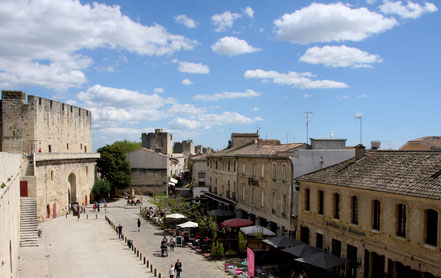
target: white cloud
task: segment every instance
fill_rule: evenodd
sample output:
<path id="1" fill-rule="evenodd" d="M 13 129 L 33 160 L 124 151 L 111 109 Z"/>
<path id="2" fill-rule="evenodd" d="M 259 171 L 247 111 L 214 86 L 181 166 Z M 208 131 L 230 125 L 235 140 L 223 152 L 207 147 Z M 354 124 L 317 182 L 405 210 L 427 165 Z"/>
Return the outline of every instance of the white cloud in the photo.
<path id="1" fill-rule="evenodd" d="M 394 14 L 398 15 L 403 18 L 409 19 L 416 19 L 420 17 L 426 13 L 432 13 L 438 11 L 438 8 L 434 4 L 429 2 L 425 2 L 423 7 L 417 3 L 411 1 L 407 1 L 407 5 L 403 5 L 402 1 L 398 1 L 396 2 L 385 0 L 383 4 L 379 8 L 383 14 Z"/>
<path id="2" fill-rule="evenodd" d="M 228 55 L 233 56 L 241 54 L 252 53 L 260 50 L 260 49 L 250 46 L 245 40 L 241 40 L 235 37 L 227 36 L 225 36 L 217 41 L 214 45 L 211 46 L 212 51 L 218 54 Z"/>
<path id="3" fill-rule="evenodd" d="M 366 0 L 367 4 L 373 5 L 374 4 L 378 1 L 376 0 Z"/>
<path id="4" fill-rule="evenodd" d="M 188 28 L 191 29 L 191 28 L 195 28 L 197 25 L 197 23 L 192 19 L 188 17 L 184 14 L 182 14 L 174 17 L 175 21 L 176 22 L 182 24 Z"/>
<path id="5" fill-rule="evenodd" d="M 213 127 L 218 126 L 236 124 L 251 124 L 263 120 L 261 117 L 250 118 L 235 112 L 224 111 L 220 114 L 216 114 L 212 113 L 208 114 L 194 115 L 187 118 L 178 117 L 174 119 L 168 123 L 168 127 L 174 129 L 178 130 L 193 129 L 209 129 Z"/>
<path id="6" fill-rule="evenodd" d="M 260 96 L 260 93 L 254 91 L 247 88 L 246 92 L 226 92 L 209 95 L 207 94 L 199 94 L 194 96 L 193 99 L 197 100 L 206 101 L 216 101 L 222 99 L 231 99 L 244 98 L 248 98 Z"/>
<path id="7" fill-rule="evenodd" d="M 372 62 L 373 63 L 383 62 L 382 61 L 379 55 L 369 54 L 368 52 L 355 48 L 343 45 L 339 46 L 331 46 L 317 47 L 317 46 L 310 48 L 306 51 L 304 55 L 299 58 L 299 61 L 311 64 L 322 64 L 328 67 L 353 67 L 357 68 L 364 67 L 371 67 Z"/>
<path id="8" fill-rule="evenodd" d="M 169 33 L 165 28 L 157 24 L 150 26 L 143 25 L 132 20 L 121 13 L 119 6 L 94 3 L 90 4 L 83 4 L 79 1 L 67 0 L 62 1 L 28 0 L 0 1 L 0 15 L 2 22 L 0 29 L 1 38 L 0 43 L 0 88 L 11 88 L 27 86 L 38 86 L 58 90 L 65 90 L 72 87 L 80 87 L 88 81 L 83 71 L 93 63 L 92 59 L 79 52 L 83 50 L 89 50 L 99 48 L 124 49 L 142 55 L 161 55 L 168 54 L 181 50 L 193 49 L 197 42 L 186 38 L 182 36 Z"/>
<path id="9" fill-rule="evenodd" d="M 160 94 L 164 93 L 164 89 L 162 88 L 155 88 L 153 91 L 155 92 L 153 93 Z"/>
<path id="10" fill-rule="evenodd" d="M 359 95 L 356 97 L 361 98 L 367 98 L 370 96 L 367 94 L 361 94 L 363 95 Z"/>
<path id="11" fill-rule="evenodd" d="M 215 32 L 221 32 L 233 26 L 235 20 L 241 17 L 241 15 L 236 13 L 232 13 L 229 11 L 227 11 L 221 14 L 216 14 L 212 16 L 211 20 L 212 24 L 216 26 Z"/>
<path id="12" fill-rule="evenodd" d="M 309 98 L 313 96 L 310 94 L 305 93 L 303 96 L 305 98 Z"/>
<path id="13" fill-rule="evenodd" d="M 285 14 L 280 18 L 274 21 L 277 28 L 276 31 L 278 38 L 292 42 L 304 44 L 312 42 L 352 41 L 361 41 L 372 35 L 380 33 L 392 28 L 397 25 L 397 21 L 393 18 L 385 18 L 383 15 L 370 11 L 366 8 L 353 9 L 341 3 L 331 4 L 326 4 L 314 3 L 309 6 L 296 11 L 290 14 Z"/>
<path id="14" fill-rule="evenodd" d="M 180 82 L 184 85 L 190 85 L 194 83 L 189 79 L 184 79 Z"/>
<path id="15" fill-rule="evenodd" d="M 173 59 L 172 63 L 178 63 L 178 71 L 183 72 L 195 74 L 208 74 L 210 71 L 209 67 L 206 65 L 199 63 L 195 63 L 178 61 L 177 59 Z"/>
<path id="16" fill-rule="evenodd" d="M 245 13 L 248 17 L 253 18 L 254 16 L 254 10 L 250 7 L 246 7 L 244 11 L 244 15 Z"/>
<path id="17" fill-rule="evenodd" d="M 281 73 L 274 71 L 266 71 L 259 69 L 255 70 L 247 70 L 244 75 L 245 79 L 250 79 L 254 78 L 261 79 L 265 82 L 271 81 L 276 84 L 291 85 L 294 87 L 304 89 L 317 89 L 340 88 L 346 88 L 349 86 L 344 83 L 335 81 L 327 80 L 311 80 L 316 76 L 311 73 L 307 72 L 299 73 L 291 71 L 287 73 Z"/>
<path id="18" fill-rule="evenodd" d="M 254 107 L 250 109 L 253 111 L 260 111 L 260 108 L 258 107 Z"/>

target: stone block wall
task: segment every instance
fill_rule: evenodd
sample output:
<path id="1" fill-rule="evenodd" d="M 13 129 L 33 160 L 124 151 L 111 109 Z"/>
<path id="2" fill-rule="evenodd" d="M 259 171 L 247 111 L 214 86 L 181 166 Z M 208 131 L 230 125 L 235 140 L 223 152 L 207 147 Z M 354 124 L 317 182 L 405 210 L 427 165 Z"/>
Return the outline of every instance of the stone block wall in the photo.
<path id="1" fill-rule="evenodd" d="M 20 188 L 19 179 L 21 160 L 21 155 L 9 154 L 0 152 L 0 186 L 3 182 L 6 186 L 0 189 L 0 218 L 1 222 L 0 227 L 0 277 L 17 277 L 17 270 L 19 251 L 19 238 L 20 200 Z"/>
<path id="2" fill-rule="evenodd" d="M 86 197 L 89 204 L 90 202 L 90 196 L 95 180 L 95 162 L 65 161 L 61 162 L 49 161 L 36 167 L 36 184 L 37 208 L 37 214 L 40 222 L 54 217 L 54 204 L 57 217 L 65 214 L 67 210 L 69 201 L 69 189 L 71 189 L 72 200 L 78 202 L 80 206 L 82 203 L 86 204 Z M 49 215 L 48 212 L 48 204 L 49 206 Z"/>
<path id="3" fill-rule="evenodd" d="M 168 183 L 167 173 L 167 169 L 145 169 L 131 168 L 131 185 L 135 190 L 135 194 L 146 194 L 153 193 L 151 194 L 161 193 L 165 193 L 165 187 L 162 183 Z"/>

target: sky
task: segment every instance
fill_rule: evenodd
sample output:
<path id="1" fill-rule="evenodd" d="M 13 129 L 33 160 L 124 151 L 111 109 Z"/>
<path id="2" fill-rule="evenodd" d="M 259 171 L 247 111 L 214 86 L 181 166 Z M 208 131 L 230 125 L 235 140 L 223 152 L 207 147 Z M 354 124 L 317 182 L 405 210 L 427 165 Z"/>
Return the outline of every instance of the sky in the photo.
<path id="1" fill-rule="evenodd" d="M 306 142 L 306 112 L 310 112 L 308 136 L 315 138 L 346 138 L 348 145 L 364 144 L 369 147 L 372 140 L 382 141 L 381 148 L 398 148 L 408 140 L 431 135 L 441 135 L 441 28 L 440 4 L 439 0 L 425 1 L 367 0 L 340 2 L 336 1 L 228 0 L 217 1 L 197 0 L 156 1 L 144 0 L 102 1 L 40 0 L 0 0 L 0 89 L 17 90 L 81 107 L 93 111 L 93 149 L 124 139 L 139 141 L 142 133 L 161 128 L 173 134 L 173 141 L 192 139 L 196 144 L 219 149 L 226 148 L 231 132 L 259 132 L 261 138 L 278 139 L 283 143 Z"/>

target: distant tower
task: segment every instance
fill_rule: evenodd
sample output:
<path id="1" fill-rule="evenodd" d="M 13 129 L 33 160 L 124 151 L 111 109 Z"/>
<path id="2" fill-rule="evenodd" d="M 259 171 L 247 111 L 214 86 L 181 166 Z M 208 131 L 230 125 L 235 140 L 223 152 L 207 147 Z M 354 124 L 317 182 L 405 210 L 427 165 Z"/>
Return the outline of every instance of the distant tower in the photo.
<path id="1" fill-rule="evenodd" d="M 165 132 L 163 132 L 163 129 L 155 129 L 155 133 L 142 133 L 142 147 L 145 148 L 168 155 L 172 154 L 172 134 Z"/>

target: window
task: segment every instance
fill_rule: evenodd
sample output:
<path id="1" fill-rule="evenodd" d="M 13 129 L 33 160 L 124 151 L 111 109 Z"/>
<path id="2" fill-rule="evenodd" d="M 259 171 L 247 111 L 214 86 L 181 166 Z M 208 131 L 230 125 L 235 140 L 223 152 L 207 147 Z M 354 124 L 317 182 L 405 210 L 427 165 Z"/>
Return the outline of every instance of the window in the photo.
<path id="1" fill-rule="evenodd" d="M 276 192 L 272 192 L 272 212 L 275 213 L 276 211 Z"/>
<path id="2" fill-rule="evenodd" d="M 228 161 L 227 168 L 228 168 L 228 172 L 230 172 L 230 161 Z"/>
<path id="3" fill-rule="evenodd" d="M 88 175 L 88 166 L 86 166 L 86 175 Z"/>
<path id="4" fill-rule="evenodd" d="M 272 164 L 273 170 L 273 180 L 277 180 L 277 164 L 275 163 Z"/>
<path id="5" fill-rule="evenodd" d="M 67 142 L 66 147 L 68 151 L 69 149 L 69 144 Z"/>
<path id="6" fill-rule="evenodd" d="M 255 190 L 253 186 L 252 191 L 252 204 L 255 204 Z"/>
<path id="7" fill-rule="evenodd" d="M 52 99 L 51 101 L 50 99 L 50 109 L 52 109 L 53 103 Z"/>
<path id="8" fill-rule="evenodd" d="M 264 178 L 264 170 L 265 166 L 264 168 L 264 163 L 262 163 L 261 168 L 261 177 Z"/>
<path id="9" fill-rule="evenodd" d="M 319 233 L 316 233 L 316 247 L 322 249 L 323 249 L 323 235 Z"/>
<path id="10" fill-rule="evenodd" d="M 199 172 L 198 174 L 198 178 L 205 178 L 205 173 L 203 172 Z"/>
<path id="11" fill-rule="evenodd" d="M 242 201 L 246 200 L 245 199 L 245 192 L 246 190 L 245 185 L 246 184 L 242 183 Z"/>
<path id="12" fill-rule="evenodd" d="M 225 190 L 224 192 L 224 186 L 222 183 L 220 195 L 224 195 Z"/>
<path id="13" fill-rule="evenodd" d="M 233 173 L 234 172 L 236 172 L 236 161 L 234 161 Z"/>
<path id="14" fill-rule="evenodd" d="M 379 200 L 374 200 L 372 203 L 373 208 L 372 209 L 373 218 L 372 219 L 373 223 L 372 224 L 372 229 L 379 230 L 380 230 L 380 224 L 381 218 L 380 220 L 381 212 L 381 204 Z"/>
<path id="15" fill-rule="evenodd" d="M 324 193 L 321 189 L 319 192 L 318 190 L 318 212 L 319 214 L 323 215 L 324 209 Z"/>
<path id="16" fill-rule="evenodd" d="M 283 181 L 287 181 L 287 165 L 285 164 L 283 164 Z"/>
<path id="17" fill-rule="evenodd" d="M 246 165 L 244 162 L 242 165 L 242 174 L 245 175 L 246 171 Z"/>
<path id="18" fill-rule="evenodd" d="M 80 149 L 82 150 L 83 149 L 83 145 L 81 143 L 80 145 Z"/>
<path id="19" fill-rule="evenodd" d="M 426 236 L 425 243 L 434 246 L 439 246 L 437 245 L 438 231 L 438 212 L 434 210 L 430 209 L 426 211 L 426 226 Z"/>
<path id="20" fill-rule="evenodd" d="M 255 177 L 255 163 L 252 163 L 252 176 Z"/>
<path id="21" fill-rule="evenodd" d="M 308 244 L 309 244 L 309 228 L 305 226 L 301 226 L 300 233 L 300 240 L 305 243 Z"/>
<path id="22" fill-rule="evenodd" d="M 358 197 L 356 196 L 352 196 L 351 201 L 351 223 L 357 225 L 358 225 Z"/>
<path id="23" fill-rule="evenodd" d="M 51 145 L 48 145 L 48 152 L 52 152 L 52 149 Z"/>
<path id="24" fill-rule="evenodd" d="M 54 171 L 51 171 L 51 181 L 55 180 L 54 179 Z"/>
<path id="25" fill-rule="evenodd" d="M 64 111 L 64 104 L 62 104 L 62 111 Z"/>
<path id="26" fill-rule="evenodd" d="M 228 179 L 227 184 L 227 194 L 226 192 L 227 197 L 230 197 L 230 182 Z"/>
<path id="27" fill-rule="evenodd" d="M 262 188 L 261 193 L 261 206 L 263 209 L 264 205 L 264 199 L 265 201 L 264 196 L 264 191 Z"/>
<path id="28" fill-rule="evenodd" d="M 210 184 L 208 185 L 212 186 L 212 177 L 209 178 L 209 182 Z"/>
<path id="29" fill-rule="evenodd" d="M 332 254 L 339 257 L 341 256 L 341 241 L 340 241 L 336 239 L 332 239 Z"/>
<path id="30" fill-rule="evenodd" d="M 403 204 L 398 204 L 397 207 L 397 235 L 402 237 L 406 237 L 406 206 Z"/>
<path id="31" fill-rule="evenodd" d="M 286 216 L 286 211 L 287 195 L 285 194 L 283 194 L 282 197 L 281 210 L 282 216 Z"/>
<path id="32" fill-rule="evenodd" d="M 308 211 L 310 210 L 310 190 L 311 189 L 307 188 L 305 190 L 305 210 Z"/>
<path id="33" fill-rule="evenodd" d="M 218 161 L 216 159 L 215 165 L 215 169 L 218 169 Z"/>
<path id="34" fill-rule="evenodd" d="M 215 178 L 215 191 L 214 189 L 215 192 L 213 193 L 217 194 L 217 187 L 218 181 L 217 183 L 217 178 Z"/>
<path id="35" fill-rule="evenodd" d="M 87 146 L 84 146 L 84 152 L 87 153 Z"/>
<path id="36" fill-rule="evenodd" d="M 335 219 L 339 219 L 340 205 L 340 195 L 337 193 L 335 193 L 334 196 L 334 217 Z"/>

